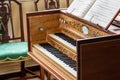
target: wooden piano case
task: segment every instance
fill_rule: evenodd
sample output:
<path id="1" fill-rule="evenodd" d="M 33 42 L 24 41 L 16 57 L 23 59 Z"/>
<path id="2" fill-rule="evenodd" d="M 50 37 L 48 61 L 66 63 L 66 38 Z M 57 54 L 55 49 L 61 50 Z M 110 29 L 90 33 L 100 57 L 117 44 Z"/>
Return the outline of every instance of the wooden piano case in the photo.
<path id="1" fill-rule="evenodd" d="M 87 21 L 80 18 L 74 16 L 70 14 L 63 12 L 60 10 L 54 10 L 50 11 L 45 11 L 39 12 L 27 13 L 27 23 L 29 48 L 29 52 L 28 54 L 36 61 L 46 70 L 57 78 L 61 80 L 115 80 L 120 79 L 120 57 L 119 59 L 120 54 L 118 53 L 120 53 L 119 48 L 120 50 L 120 35 L 115 34 L 107 30 L 102 29 L 100 26 Z M 58 70 L 53 67 L 51 68 L 52 65 L 48 63 L 45 63 L 45 60 L 41 61 L 40 57 L 35 57 L 33 51 L 36 50 L 33 45 L 35 44 L 46 43 L 46 42 L 49 43 L 61 51 L 65 54 L 70 57 L 75 61 L 76 61 L 77 69 L 77 77 L 70 78 L 70 77 L 62 73 Z M 61 43 L 57 41 L 54 41 L 49 34 L 56 33 L 58 32 L 61 32 L 74 39 L 75 41 L 76 39 L 76 46 L 77 50 L 74 50 L 70 48 L 65 46 L 64 44 L 60 45 Z M 84 33 L 84 27 L 88 29 Z M 36 53 L 38 52 L 39 54 L 39 51 L 36 51 Z"/>
<path id="2" fill-rule="evenodd" d="M 120 45 L 119 42 L 120 44 L 120 35 L 115 35 L 117 36 L 110 36 L 98 38 L 82 40 L 78 41 L 78 50 L 77 48 L 78 52 L 77 51 L 78 55 L 78 70 L 81 70 L 79 71 L 78 72 L 78 80 L 115 80 L 120 79 L 120 57 L 119 59 L 120 54 L 118 53 L 120 53 L 119 49 Z"/>

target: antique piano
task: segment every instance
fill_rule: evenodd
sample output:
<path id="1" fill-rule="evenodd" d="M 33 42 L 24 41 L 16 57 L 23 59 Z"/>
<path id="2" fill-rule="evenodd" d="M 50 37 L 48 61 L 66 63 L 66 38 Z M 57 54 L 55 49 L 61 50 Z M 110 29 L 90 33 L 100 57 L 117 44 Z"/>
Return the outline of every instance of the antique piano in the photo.
<path id="1" fill-rule="evenodd" d="M 40 66 L 50 74 L 54 75 L 58 80 L 116 80 L 120 79 L 120 35 L 118 34 L 102 28 L 98 25 L 92 23 L 65 12 L 61 10 L 50 10 L 52 11 L 47 11 L 37 12 L 27 13 L 27 24 L 28 34 L 29 50 L 28 55 L 32 58 L 37 62 L 38 62 Z M 41 80 L 44 80 L 43 76 Z"/>

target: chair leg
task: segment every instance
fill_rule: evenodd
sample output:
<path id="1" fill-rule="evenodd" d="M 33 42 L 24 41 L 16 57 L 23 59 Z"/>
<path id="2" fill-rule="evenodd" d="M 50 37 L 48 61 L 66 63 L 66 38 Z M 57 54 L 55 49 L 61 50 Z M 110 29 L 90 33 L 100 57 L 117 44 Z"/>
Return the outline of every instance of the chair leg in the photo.
<path id="1" fill-rule="evenodd" d="M 24 78 L 26 75 L 25 65 L 25 61 L 22 61 L 21 64 L 21 78 Z"/>
<path id="2" fill-rule="evenodd" d="M 37 77 L 40 78 L 40 75 L 38 75 L 33 72 L 25 67 L 25 61 L 22 61 L 21 64 L 21 79 L 19 80 L 24 80 Z M 26 74 L 27 73 L 33 74 L 32 75 L 27 77 Z"/>

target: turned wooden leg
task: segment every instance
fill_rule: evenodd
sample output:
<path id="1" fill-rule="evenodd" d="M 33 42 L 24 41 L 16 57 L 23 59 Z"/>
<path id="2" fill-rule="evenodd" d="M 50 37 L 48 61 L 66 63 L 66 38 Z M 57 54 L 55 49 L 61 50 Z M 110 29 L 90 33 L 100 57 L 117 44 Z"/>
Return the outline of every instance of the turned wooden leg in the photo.
<path id="1" fill-rule="evenodd" d="M 44 68 L 40 67 L 40 76 L 41 80 L 45 80 L 44 74 L 45 75 L 44 73 L 44 71 L 45 73 Z"/>
<path id="2" fill-rule="evenodd" d="M 25 61 L 22 61 L 21 64 L 21 78 L 23 78 L 26 76 L 25 65 Z M 22 80 L 23 80 L 24 79 L 22 79 Z"/>
<path id="3" fill-rule="evenodd" d="M 47 71 L 46 77 L 47 75 L 47 80 L 51 80 L 51 73 L 50 75 Z"/>

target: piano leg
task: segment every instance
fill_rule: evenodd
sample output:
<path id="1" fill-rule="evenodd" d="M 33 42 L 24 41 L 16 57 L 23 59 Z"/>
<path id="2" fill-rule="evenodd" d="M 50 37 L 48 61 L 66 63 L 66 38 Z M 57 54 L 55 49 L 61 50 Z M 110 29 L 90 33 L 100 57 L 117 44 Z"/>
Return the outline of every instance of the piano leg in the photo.
<path id="1" fill-rule="evenodd" d="M 40 74 L 41 80 L 45 80 L 45 72 L 44 68 L 40 67 Z M 47 80 L 51 80 L 51 74 L 48 72 L 46 72 L 46 74 Z"/>
<path id="2" fill-rule="evenodd" d="M 47 80 L 51 80 L 51 75 L 48 71 L 46 75 L 47 76 Z"/>
<path id="3" fill-rule="evenodd" d="M 44 72 L 45 74 L 44 68 L 40 67 L 40 74 L 41 80 L 45 80 L 44 74 L 45 76 Z"/>

